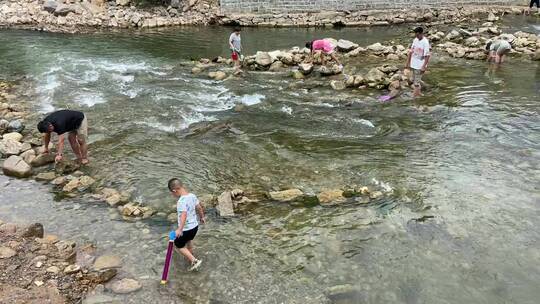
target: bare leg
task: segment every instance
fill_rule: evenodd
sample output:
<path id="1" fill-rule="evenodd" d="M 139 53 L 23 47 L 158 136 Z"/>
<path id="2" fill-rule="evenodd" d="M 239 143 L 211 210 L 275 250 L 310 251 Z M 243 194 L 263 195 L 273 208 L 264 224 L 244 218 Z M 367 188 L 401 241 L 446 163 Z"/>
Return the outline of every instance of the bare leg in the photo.
<path id="1" fill-rule="evenodd" d="M 68 136 L 68 139 L 72 148 L 73 151 L 79 160 L 83 159 L 82 158 L 79 143 L 77 140 L 77 136 L 76 133 L 70 132 Z"/>
<path id="2" fill-rule="evenodd" d="M 77 140 L 80 148 L 81 158 L 81 164 L 83 164 L 83 165 L 88 163 L 87 149 L 87 145 L 85 140 L 78 136 L 77 135 Z"/>
<path id="3" fill-rule="evenodd" d="M 415 84 L 414 87 L 414 91 L 413 95 L 414 97 L 418 97 L 421 96 L 421 85 L 419 84 Z"/>
<path id="4" fill-rule="evenodd" d="M 188 243 L 187 241 L 186 247 L 189 252 L 193 255 L 193 250 L 194 248 L 193 243 L 194 242 L 190 241 Z"/>
<path id="5" fill-rule="evenodd" d="M 324 52 L 320 52 L 321 64 L 323 66 L 325 65 L 326 61 L 325 54 Z"/>
<path id="6" fill-rule="evenodd" d="M 193 262 L 195 259 L 195 258 L 189 250 L 185 247 L 181 248 L 176 248 L 178 252 L 184 256 L 184 258 L 188 260 L 188 262 L 193 263 Z"/>

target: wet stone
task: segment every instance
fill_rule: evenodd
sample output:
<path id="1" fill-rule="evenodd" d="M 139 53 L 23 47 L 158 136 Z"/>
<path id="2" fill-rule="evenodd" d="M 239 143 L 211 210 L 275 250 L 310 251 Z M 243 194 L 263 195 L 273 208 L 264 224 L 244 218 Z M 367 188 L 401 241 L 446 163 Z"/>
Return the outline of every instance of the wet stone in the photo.
<path id="1" fill-rule="evenodd" d="M 99 257 L 98 257 L 94 263 L 94 266 L 93 266 L 95 270 L 102 270 L 112 268 L 117 268 L 121 267 L 121 258 L 117 256 L 113 255 L 104 255 Z"/>
<path id="2" fill-rule="evenodd" d="M 42 224 L 40 223 L 35 223 L 30 225 L 23 230 L 21 234 L 22 237 L 31 238 L 43 238 L 44 234 L 44 229 Z"/>
<path id="3" fill-rule="evenodd" d="M 110 289 L 115 293 L 120 294 L 124 294 L 131 293 L 137 291 L 142 288 L 142 285 L 137 281 L 133 279 L 125 278 L 124 279 L 114 282 L 110 285 Z"/>
<path id="4" fill-rule="evenodd" d="M 8 247 L 2 246 L 0 246 L 0 259 L 3 259 L 10 258 L 16 255 L 17 253 L 16 251 Z"/>

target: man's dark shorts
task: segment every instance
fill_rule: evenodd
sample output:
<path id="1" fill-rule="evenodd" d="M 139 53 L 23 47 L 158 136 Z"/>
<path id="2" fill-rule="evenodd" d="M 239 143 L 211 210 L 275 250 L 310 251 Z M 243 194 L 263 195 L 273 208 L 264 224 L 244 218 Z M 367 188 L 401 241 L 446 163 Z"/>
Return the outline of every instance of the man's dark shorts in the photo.
<path id="1" fill-rule="evenodd" d="M 190 230 L 184 231 L 183 232 L 181 236 L 177 237 L 174 241 L 174 243 L 177 248 L 183 248 L 186 244 L 188 242 L 194 239 L 196 235 L 198 230 L 198 226 L 196 226 L 196 227 Z"/>

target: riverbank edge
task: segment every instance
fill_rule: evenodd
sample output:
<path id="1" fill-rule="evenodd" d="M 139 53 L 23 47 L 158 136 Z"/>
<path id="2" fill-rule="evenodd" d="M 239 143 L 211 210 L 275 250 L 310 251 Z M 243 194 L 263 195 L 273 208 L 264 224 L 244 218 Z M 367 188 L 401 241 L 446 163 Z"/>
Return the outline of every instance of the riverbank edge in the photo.
<path id="1" fill-rule="evenodd" d="M 484 18 L 489 14 L 503 15 L 508 14 L 522 14 L 527 7 L 514 5 L 490 6 L 469 5 L 460 7 L 422 8 L 398 9 L 392 10 L 338 11 L 314 12 L 283 14 L 254 14 L 250 13 L 238 14 L 225 14 L 220 11 L 219 6 L 201 1 L 188 7 L 181 8 L 167 7 L 160 7 L 142 8 L 134 6 L 112 6 L 106 3 L 99 5 L 86 1 L 69 5 L 57 6 L 53 9 L 37 1 L 27 0 L 16 2 L 8 2 L 0 4 L 0 28 L 7 28 L 64 33 L 87 33 L 101 30 L 120 29 L 138 29 L 171 27 L 178 26 L 211 25 L 257 27 L 363 27 L 421 23 L 425 25 L 451 24 L 470 21 L 475 18 Z"/>

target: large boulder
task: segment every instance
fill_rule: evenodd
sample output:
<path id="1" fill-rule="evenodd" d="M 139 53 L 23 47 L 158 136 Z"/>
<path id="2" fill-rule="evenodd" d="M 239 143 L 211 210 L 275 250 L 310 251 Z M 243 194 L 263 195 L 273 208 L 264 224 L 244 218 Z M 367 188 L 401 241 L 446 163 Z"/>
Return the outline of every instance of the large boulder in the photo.
<path id="1" fill-rule="evenodd" d="M 373 68 L 366 74 L 365 78 L 367 82 L 376 83 L 381 82 L 386 76 L 386 74 L 377 68 Z"/>
<path id="2" fill-rule="evenodd" d="M 352 51 L 352 50 L 357 48 L 358 46 L 359 45 L 348 40 L 340 39 L 337 43 L 337 47 L 339 51 L 346 52 Z"/>
<path id="3" fill-rule="evenodd" d="M 59 16 L 65 16 L 69 14 L 70 13 L 74 13 L 76 12 L 76 8 L 74 5 L 62 4 L 58 4 L 58 5 L 54 11 L 54 15 Z"/>
<path id="4" fill-rule="evenodd" d="M 269 196 L 272 200 L 286 202 L 295 200 L 302 197 L 304 195 L 302 191 L 298 189 L 287 189 L 289 190 L 277 191 L 273 191 L 268 193 Z"/>
<path id="5" fill-rule="evenodd" d="M 256 53 L 255 59 L 255 63 L 260 66 L 262 67 L 266 67 L 271 65 L 273 61 L 270 55 L 266 52 L 260 52 L 260 51 Z"/>
<path id="6" fill-rule="evenodd" d="M 4 156 L 19 155 L 22 151 L 22 145 L 20 142 L 10 139 L 4 139 L 0 141 L 0 156 Z"/>
<path id="7" fill-rule="evenodd" d="M 22 158 L 18 156 L 12 155 L 4 162 L 3 167 L 3 173 L 8 176 L 12 176 L 21 178 L 28 177 L 32 174 L 32 169 Z"/>
<path id="8" fill-rule="evenodd" d="M 19 142 L 21 141 L 23 137 L 22 134 L 21 134 L 17 132 L 12 132 L 10 133 L 4 134 L 3 137 L 4 140 L 9 139 Z"/>
<path id="9" fill-rule="evenodd" d="M 217 208 L 218 214 L 222 217 L 227 217 L 234 216 L 234 210 L 232 200 L 232 196 L 230 191 L 225 191 L 219 197 L 218 196 L 216 210 Z"/>
<path id="10" fill-rule="evenodd" d="M 35 158 L 33 158 L 30 164 L 33 167 L 40 167 L 54 162 L 55 160 L 55 155 L 51 153 L 45 153 L 37 155 Z"/>
<path id="11" fill-rule="evenodd" d="M 43 9 L 44 10 L 50 13 L 54 13 L 58 5 L 58 3 L 56 1 L 48 0 L 44 2 Z"/>

